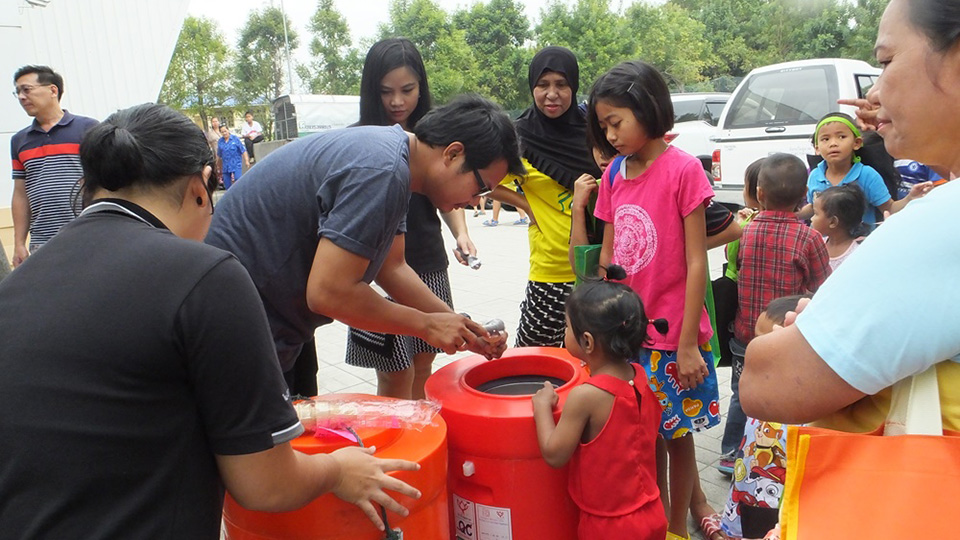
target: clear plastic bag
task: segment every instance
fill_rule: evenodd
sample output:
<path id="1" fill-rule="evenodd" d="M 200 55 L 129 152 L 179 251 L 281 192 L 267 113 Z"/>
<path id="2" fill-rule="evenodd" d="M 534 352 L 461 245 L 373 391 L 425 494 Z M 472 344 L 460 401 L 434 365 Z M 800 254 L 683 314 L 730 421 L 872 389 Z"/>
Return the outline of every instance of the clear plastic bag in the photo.
<path id="1" fill-rule="evenodd" d="M 425 426 L 434 424 L 434 418 L 440 412 L 441 404 L 428 400 L 405 400 L 341 399 L 322 397 L 297 402 L 294 406 L 306 431 L 315 433 L 318 428 L 334 430 L 356 429 L 369 427 L 411 429 L 422 431 Z"/>

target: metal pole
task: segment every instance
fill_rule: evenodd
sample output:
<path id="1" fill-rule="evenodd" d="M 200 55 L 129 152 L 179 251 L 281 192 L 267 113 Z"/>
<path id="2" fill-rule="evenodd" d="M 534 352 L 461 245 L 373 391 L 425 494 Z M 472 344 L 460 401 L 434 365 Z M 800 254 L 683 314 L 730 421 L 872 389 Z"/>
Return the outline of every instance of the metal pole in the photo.
<path id="1" fill-rule="evenodd" d="M 288 40 L 286 18 L 283 0 L 280 0 L 284 35 L 285 50 L 288 75 L 288 86 L 289 84 L 288 94 L 294 94 L 291 62 L 291 57 Z"/>

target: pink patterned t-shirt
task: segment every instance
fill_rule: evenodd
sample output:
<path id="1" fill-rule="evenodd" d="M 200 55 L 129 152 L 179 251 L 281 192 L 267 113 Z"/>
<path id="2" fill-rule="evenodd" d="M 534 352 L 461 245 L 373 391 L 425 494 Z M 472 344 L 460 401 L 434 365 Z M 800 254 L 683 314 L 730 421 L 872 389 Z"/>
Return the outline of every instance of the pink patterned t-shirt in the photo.
<path id="1" fill-rule="evenodd" d="M 704 206 L 715 196 L 698 159 L 670 145 L 638 178 L 624 179 L 625 160 L 619 160 L 621 167 L 615 172 L 609 166 L 602 176 L 595 212 L 596 217 L 614 226 L 614 237 L 612 263 L 623 267 L 628 275 L 625 282 L 641 296 L 648 318 L 667 318 L 670 329 L 665 337 L 651 329 L 652 348 L 671 351 L 678 349 L 684 306 L 687 271 L 683 220 L 699 206 Z M 698 344 L 705 344 L 713 334 L 705 307 L 700 316 Z M 615 175 L 611 186 L 610 175 Z"/>

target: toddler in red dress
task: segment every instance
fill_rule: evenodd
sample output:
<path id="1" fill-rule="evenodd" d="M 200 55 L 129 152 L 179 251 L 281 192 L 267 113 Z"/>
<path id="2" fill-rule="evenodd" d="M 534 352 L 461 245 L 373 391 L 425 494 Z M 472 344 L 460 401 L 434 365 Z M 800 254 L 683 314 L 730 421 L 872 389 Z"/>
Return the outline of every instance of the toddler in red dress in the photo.
<path id="1" fill-rule="evenodd" d="M 638 356 L 648 338 L 648 322 L 640 297 L 628 286 L 610 281 L 592 281 L 579 285 L 567 299 L 565 345 L 572 355 L 585 363 L 592 375 L 590 379 L 570 392 L 558 423 L 553 419 L 559 396 L 548 381 L 532 398 L 540 451 L 549 465 L 560 468 L 570 462 L 569 489 L 571 497 L 580 509 L 579 540 L 623 538 L 642 540 L 661 540 L 666 536 L 667 522 L 656 481 L 655 443 L 662 410 L 648 384 L 643 368 L 627 361 Z M 612 279 L 623 269 L 612 264 L 606 274 Z M 658 320 L 653 323 L 665 333 L 666 320 Z"/>

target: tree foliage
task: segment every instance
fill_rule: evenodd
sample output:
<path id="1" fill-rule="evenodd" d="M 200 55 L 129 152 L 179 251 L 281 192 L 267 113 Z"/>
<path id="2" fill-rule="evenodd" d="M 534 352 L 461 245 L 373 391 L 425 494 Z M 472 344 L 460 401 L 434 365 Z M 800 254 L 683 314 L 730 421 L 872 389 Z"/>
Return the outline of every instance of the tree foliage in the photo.
<path id="1" fill-rule="evenodd" d="M 229 55 L 228 47 L 215 22 L 205 18 L 186 17 L 159 96 L 159 101 L 177 109 L 195 111 L 201 118 L 203 128 L 207 130 L 207 119 L 212 108 L 223 104 L 229 98 L 231 78 L 228 67 Z"/>
<path id="2" fill-rule="evenodd" d="M 706 27 L 681 7 L 672 4 L 656 7 L 644 4 L 635 4 L 627 9 L 625 20 L 626 28 L 624 33 L 629 34 L 629 29 L 634 29 L 636 35 L 643 39 L 632 39 L 634 48 L 629 57 L 641 59 L 657 67 L 664 75 L 668 82 L 675 90 L 683 91 L 685 87 L 703 80 L 705 69 L 718 63 L 717 57 L 713 54 L 710 43 L 705 37 Z"/>
<path id="3" fill-rule="evenodd" d="M 346 95 L 358 93 L 363 59 L 359 51 L 353 47 L 349 28 L 345 18 L 336 9 L 332 0 L 318 0 L 317 9 L 307 26 L 313 37 L 310 42 L 310 53 L 314 59 L 309 67 L 300 65 L 297 69 L 299 75 L 309 87 L 311 93 L 320 94 L 335 94 Z"/>
<path id="4" fill-rule="evenodd" d="M 580 78 L 580 95 L 587 95 L 593 81 L 603 73 L 618 63 L 631 58 L 631 53 L 634 48 L 632 40 L 628 34 L 621 15 L 612 11 L 608 0 L 578 0 L 572 6 L 568 6 L 559 0 L 555 0 L 542 10 L 540 23 L 536 26 L 536 40 L 538 48 L 554 45 L 567 47 L 576 55 L 579 64 Z"/>
<path id="5" fill-rule="evenodd" d="M 271 6 L 252 12 L 241 31 L 239 40 L 236 65 L 237 88 L 242 102 L 256 104 L 270 103 L 276 97 L 282 95 L 286 78 L 286 59 L 284 33 L 284 15 L 280 9 Z M 293 29 L 291 21 L 286 18 L 287 38 L 291 51 L 298 46 L 298 35 Z"/>
<path id="6" fill-rule="evenodd" d="M 461 93 L 478 90 L 478 71 L 473 49 L 467 44 L 465 32 L 452 25 L 450 15 L 431 0 L 394 0 L 390 6 L 390 21 L 380 28 L 380 39 L 392 37 L 405 37 L 417 46 L 423 58 L 429 79 L 429 84 L 434 101 L 438 103 L 442 103 Z"/>
<path id="7" fill-rule="evenodd" d="M 491 0 L 487 3 L 476 3 L 469 9 L 462 9 L 453 14 L 453 25 L 464 31 L 467 44 L 473 49 L 478 68 L 477 83 L 479 92 L 490 96 L 507 109 L 520 109 L 529 105 L 530 95 L 526 77 L 527 67 L 533 53 L 524 44 L 533 37 L 530 24 L 523 12 L 523 6 L 518 0 Z"/>
<path id="8" fill-rule="evenodd" d="M 880 19 L 887 4 L 887 0 L 857 0 L 851 7 L 852 18 L 850 35 L 844 48 L 843 56 L 871 62 L 875 60 L 873 51 L 876 34 Z"/>
<path id="9" fill-rule="evenodd" d="M 534 28 L 523 12 L 523 0 L 478 0 L 450 15 L 433 0 L 392 0 L 388 22 L 380 26 L 378 38 L 404 36 L 416 44 L 423 55 L 435 103 L 440 105 L 461 92 L 478 92 L 513 110 L 529 107 L 531 99 L 526 76 L 534 52 L 547 45 L 567 46 L 576 54 L 580 65 L 580 98 L 584 98 L 596 77 L 620 61 L 640 58 L 658 67 L 674 90 L 731 90 L 738 79 L 757 66 L 805 58 L 844 57 L 870 61 L 878 24 L 888 0 L 668 0 L 664 3 L 644 0 L 554 0 L 542 10 Z M 205 123 L 208 107 L 233 102 L 240 106 L 265 105 L 284 92 L 286 76 L 282 15 L 278 8 L 268 7 L 251 13 L 240 35 L 236 54 L 231 55 L 212 21 L 189 18 L 185 23 L 160 98 L 175 107 L 199 111 Z M 364 53 L 371 43 L 353 44 L 346 21 L 331 0 L 317 0 L 317 9 L 308 24 L 312 61 L 296 70 L 312 93 L 352 94 L 357 93 Z M 290 48 L 297 48 L 298 37 L 288 20 Z M 234 84 L 225 65 L 232 55 L 235 59 Z"/>

